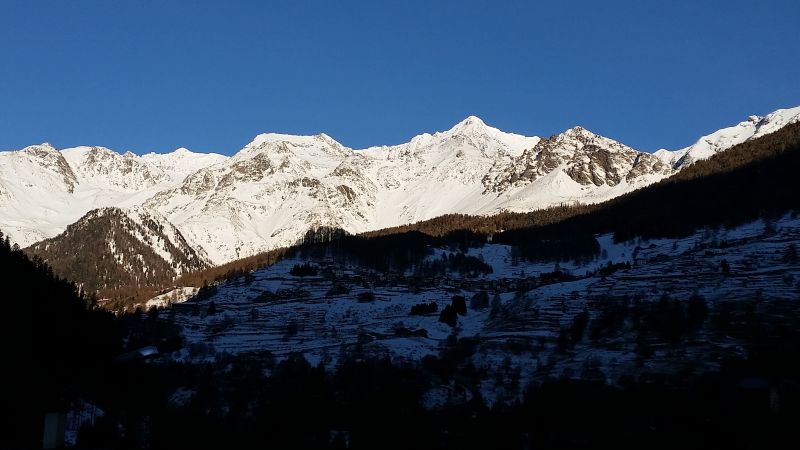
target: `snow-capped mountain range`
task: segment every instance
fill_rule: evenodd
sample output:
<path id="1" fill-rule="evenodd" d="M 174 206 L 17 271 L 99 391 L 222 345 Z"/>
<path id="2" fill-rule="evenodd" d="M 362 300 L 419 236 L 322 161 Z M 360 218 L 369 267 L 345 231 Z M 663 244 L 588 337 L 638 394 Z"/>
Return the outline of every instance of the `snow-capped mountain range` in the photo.
<path id="1" fill-rule="evenodd" d="M 89 212 L 103 207 L 133 208 L 133 216 L 141 217 L 143 209 L 171 223 L 203 259 L 218 264 L 296 242 L 310 227 L 335 226 L 356 233 L 419 221 L 450 213 L 493 214 L 504 210 L 522 212 L 564 203 L 591 203 L 607 200 L 665 178 L 693 162 L 800 120 L 800 107 L 776 111 L 764 117 L 753 116 L 739 124 L 700 138 L 694 145 L 675 151 L 641 152 L 577 126 L 549 138 L 529 137 L 500 131 L 471 116 L 444 132 L 418 135 L 405 144 L 352 150 L 326 135 L 296 136 L 270 133 L 260 135 L 233 156 L 197 153 L 182 148 L 167 154 L 121 154 L 103 147 L 80 147 L 57 150 L 46 143 L 0 154 L 0 228 L 22 247 L 59 235 Z"/>

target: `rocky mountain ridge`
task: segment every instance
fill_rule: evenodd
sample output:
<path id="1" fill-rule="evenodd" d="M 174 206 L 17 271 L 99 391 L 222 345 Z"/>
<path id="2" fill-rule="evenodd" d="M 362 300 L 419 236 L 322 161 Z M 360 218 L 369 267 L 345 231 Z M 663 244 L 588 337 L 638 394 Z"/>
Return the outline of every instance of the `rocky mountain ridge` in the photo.
<path id="1" fill-rule="evenodd" d="M 752 117 L 740 124 L 705 136 L 692 146 L 676 151 L 641 152 L 578 126 L 544 139 L 503 132 L 472 115 L 445 132 L 418 135 L 405 144 L 352 150 L 327 135 L 298 136 L 270 133 L 260 135 L 233 156 L 194 153 L 183 148 L 167 154 L 123 154 L 101 147 L 77 147 L 58 151 L 47 143 L 12 152 L 0 152 L 0 228 L 23 247 L 57 235 L 88 212 L 103 207 L 143 208 L 173 224 L 190 246 L 214 265 L 295 243 L 310 228 L 323 226 L 340 228 L 355 233 L 415 222 L 451 213 L 487 215 L 504 211 L 524 212 L 560 204 L 601 202 L 660 180 L 697 160 L 703 159 L 743 141 L 767 134 L 800 119 L 800 107 L 777 111 L 765 117 Z"/>

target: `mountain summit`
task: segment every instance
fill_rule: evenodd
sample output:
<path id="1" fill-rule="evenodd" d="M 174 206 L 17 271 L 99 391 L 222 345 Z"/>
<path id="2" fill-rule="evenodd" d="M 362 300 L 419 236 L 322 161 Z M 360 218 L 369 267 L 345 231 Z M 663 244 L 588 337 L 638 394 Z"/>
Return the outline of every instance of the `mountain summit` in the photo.
<path id="1" fill-rule="evenodd" d="M 471 115 L 466 118 L 451 128 L 447 133 L 454 134 L 480 133 L 485 131 L 488 127 L 483 120 L 476 116 Z"/>
<path id="2" fill-rule="evenodd" d="M 503 211 L 524 212 L 559 204 L 600 202 L 663 179 L 686 166 L 739 143 L 777 130 L 800 119 L 800 107 L 777 111 L 764 117 L 751 117 L 736 126 L 716 131 L 682 150 L 644 153 L 578 126 L 544 139 L 504 132 L 471 115 L 446 131 L 420 134 L 404 144 L 356 150 L 347 147 L 325 134 L 298 136 L 274 133 L 260 134 L 231 157 L 197 153 L 181 148 L 167 154 L 123 155 L 104 147 L 77 147 L 58 151 L 47 143 L 0 154 L 0 228 L 23 247 L 62 233 L 70 225 L 97 208 L 118 207 L 121 214 L 133 207 L 138 218 L 145 211 L 171 225 L 204 262 L 218 264 L 278 247 L 295 244 L 309 228 L 324 226 L 341 228 L 350 232 L 361 232 L 415 222 L 450 213 L 491 214 Z"/>

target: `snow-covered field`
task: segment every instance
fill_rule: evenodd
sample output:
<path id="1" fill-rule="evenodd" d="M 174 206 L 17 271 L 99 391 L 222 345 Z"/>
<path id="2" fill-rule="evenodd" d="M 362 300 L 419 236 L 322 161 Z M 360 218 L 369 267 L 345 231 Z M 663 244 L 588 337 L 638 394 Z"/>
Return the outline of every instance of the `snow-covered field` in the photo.
<path id="1" fill-rule="evenodd" d="M 170 291 L 152 298 L 145 303 L 145 309 L 149 309 L 153 307 L 160 308 L 165 308 L 178 303 L 182 303 L 196 294 L 199 289 L 194 287 L 183 287 L 170 290 Z"/>
<path id="2" fill-rule="evenodd" d="M 554 271 L 556 264 L 515 261 L 506 245 L 489 244 L 468 251 L 493 267 L 493 273 L 471 278 L 454 273 L 420 280 L 407 274 L 379 274 L 333 258 L 309 260 L 320 269 L 317 276 L 297 277 L 289 275 L 291 267 L 307 261 L 299 257 L 286 259 L 272 266 L 256 271 L 248 284 L 243 277 L 218 286 L 218 292 L 206 302 L 174 305 L 174 319 L 182 328 L 187 345 L 171 359 L 194 361 L 213 359 L 219 355 L 269 351 L 279 358 L 299 351 L 311 362 L 334 367 L 342 355 L 358 351 L 371 356 L 388 356 L 396 360 L 415 360 L 441 353 L 450 337 L 477 339 L 477 349 L 470 358 L 476 367 L 493 375 L 482 383 L 487 399 L 508 398 L 508 376 L 522 384 L 552 376 L 599 376 L 612 383 L 623 375 L 650 371 L 705 370 L 714 368 L 722 354 L 741 355 L 742 348 L 735 338 L 720 336 L 704 328 L 677 348 L 655 344 L 652 357 L 639 358 L 632 333 L 590 342 L 587 336 L 567 350 L 558 346 L 559 335 L 584 311 L 589 314 L 589 330 L 609 299 L 623 299 L 654 303 L 665 296 L 684 301 L 697 294 L 705 298 L 713 317 L 719 305 L 754 302 L 800 312 L 800 262 L 784 258 L 791 244 L 800 245 L 800 218 L 788 215 L 772 222 L 757 221 L 734 229 L 701 230 L 683 239 L 637 240 L 615 244 L 611 235 L 597 236 L 602 253 L 590 263 L 559 262 L 559 268 L 577 278 L 564 282 L 542 285 L 537 276 Z M 465 296 L 468 306 L 472 296 L 485 289 L 491 302 L 500 301 L 501 308 L 469 309 L 453 328 L 439 321 L 439 314 L 410 316 L 412 305 L 435 302 L 440 312 L 455 294 Z M 601 276 L 596 272 L 610 263 L 630 263 L 632 267 Z M 348 293 L 328 293 L 334 285 L 348 287 Z M 374 293 L 374 301 L 358 301 L 359 294 Z M 722 273 L 723 259 L 729 264 L 730 273 Z M 207 314 L 211 300 L 217 313 Z M 445 249 L 433 249 L 433 258 Z M 531 290 L 518 287 L 526 283 Z"/>

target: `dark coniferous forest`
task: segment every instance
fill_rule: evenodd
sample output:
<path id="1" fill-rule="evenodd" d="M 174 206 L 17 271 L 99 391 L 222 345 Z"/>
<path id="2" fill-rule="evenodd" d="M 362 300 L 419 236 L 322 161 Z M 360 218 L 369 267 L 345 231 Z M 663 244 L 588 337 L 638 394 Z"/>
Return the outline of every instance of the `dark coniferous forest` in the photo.
<path id="1" fill-rule="evenodd" d="M 128 348 L 154 344 L 164 351 L 177 344 L 166 312 L 153 311 L 116 318 L 94 307 L 73 285 L 52 275 L 51 269 L 7 244 L 0 246 L 4 285 L 9 296 L 11 311 L 18 320 L 10 321 L 7 370 L 13 384 L 6 404 L 16 412 L 5 420 L 4 447 L 37 447 L 44 412 L 67 411 L 72 403 L 88 399 L 103 408 L 107 414 L 79 432 L 78 445 L 84 448 L 174 448 L 179 447 L 276 448 L 594 448 L 598 446 L 620 448 L 775 448 L 793 436 L 798 404 L 797 389 L 785 389 L 782 408 L 773 410 L 768 395 L 741 382 L 755 375 L 777 380 L 796 380 L 800 373 L 796 357 L 800 342 L 797 329 L 777 340 L 754 327 L 747 359 L 725 362 L 719 372 L 687 379 L 679 375 L 626 380 L 613 387 L 599 381 L 555 379 L 525 389 L 523 401 L 489 407 L 475 390 L 462 402 L 431 410 L 420 407 L 426 389 L 452 379 L 479 379 L 475 368 L 459 364 L 475 350 L 475 342 L 454 337 L 439 353 L 416 364 L 393 362 L 387 359 L 367 359 L 355 346 L 335 371 L 311 365 L 298 355 L 278 362 L 268 353 L 219 358 L 209 365 L 155 364 L 118 362 L 116 356 Z M 631 311 L 652 318 L 656 332 L 671 308 L 667 302 L 651 312 Z M 193 399 L 181 406 L 169 406 L 169 398 L 177 390 L 193 390 Z M 693 306 L 687 324 L 704 320 L 702 308 Z"/>
<path id="2" fill-rule="evenodd" d="M 88 392 L 94 384 L 108 375 L 105 369 L 108 361 L 122 350 L 116 319 L 113 314 L 93 307 L 94 298 L 83 293 L 73 284 L 56 276 L 51 268 L 36 257 L 31 259 L 19 249 L 11 246 L 7 238 L 0 240 L 0 280 L 8 320 L 3 329 L 6 358 L 4 365 L 10 388 L 5 390 L 10 412 L 3 421 L 8 430 L 2 434 L 9 438 L 4 447 L 33 447 L 41 435 L 44 413 L 50 411 L 66 410 L 81 392 Z"/>

